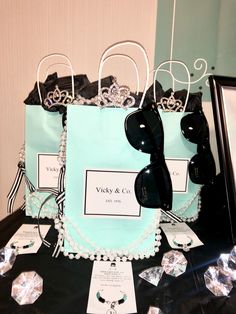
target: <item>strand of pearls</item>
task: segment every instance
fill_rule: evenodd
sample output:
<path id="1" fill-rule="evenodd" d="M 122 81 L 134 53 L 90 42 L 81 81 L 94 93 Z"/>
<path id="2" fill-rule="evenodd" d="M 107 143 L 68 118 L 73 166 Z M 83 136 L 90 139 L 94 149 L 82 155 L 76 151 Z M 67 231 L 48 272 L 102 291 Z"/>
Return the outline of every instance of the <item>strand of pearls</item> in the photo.
<path id="1" fill-rule="evenodd" d="M 78 259 L 81 257 L 92 260 L 99 260 L 122 261 L 124 262 L 128 260 L 149 258 L 150 256 L 154 256 L 159 250 L 161 243 L 161 231 L 159 227 L 160 215 L 160 210 L 156 210 L 156 213 L 154 222 L 150 224 L 139 238 L 132 243 L 127 246 L 120 249 L 113 249 L 99 248 L 98 246 L 82 233 L 78 226 L 73 223 L 68 217 L 64 216 L 61 220 L 57 219 L 54 220 L 55 224 L 55 227 L 58 231 L 58 242 L 60 247 L 60 251 L 63 252 L 64 256 L 68 256 L 70 259 Z M 64 222 L 68 222 L 73 228 L 77 234 L 91 249 L 85 248 L 73 240 L 68 231 L 65 231 L 64 226 Z M 144 250 L 140 250 L 139 247 L 154 231 L 155 233 L 155 239 L 154 243 L 151 247 Z M 66 240 L 71 248 L 75 254 L 67 252 L 63 246 L 63 241 Z"/>
<path id="2" fill-rule="evenodd" d="M 58 162 L 61 167 L 65 165 L 66 163 L 66 146 L 67 130 L 67 120 L 64 121 L 65 125 L 62 132 L 60 140 L 59 150 L 58 157 Z"/>
<path id="3" fill-rule="evenodd" d="M 199 213 L 201 209 L 201 199 L 200 194 L 201 188 L 199 188 L 193 195 L 191 199 L 186 202 L 182 207 L 176 209 L 172 209 L 171 212 L 175 213 L 174 214 L 180 218 L 185 222 L 192 222 L 198 219 Z M 188 218 L 187 211 L 191 206 L 193 203 L 198 197 L 198 199 L 197 210 L 195 215 Z M 161 218 L 161 221 L 170 222 L 171 220 L 171 219 L 163 214 Z"/>
<path id="4" fill-rule="evenodd" d="M 25 144 L 23 144 L 19 152 L 19 161 L 23 163 L 25 163 Z"/>

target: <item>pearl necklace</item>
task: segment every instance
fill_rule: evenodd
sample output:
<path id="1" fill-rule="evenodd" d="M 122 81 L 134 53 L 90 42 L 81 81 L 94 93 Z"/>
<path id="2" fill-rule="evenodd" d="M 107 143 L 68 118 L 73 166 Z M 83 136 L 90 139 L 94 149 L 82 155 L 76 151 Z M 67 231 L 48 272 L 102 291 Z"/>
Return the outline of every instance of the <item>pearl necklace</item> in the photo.
<path id="1" fill-rule="evenodd" d="M 23 163 L 25 163 L 25 144 L 23 144 L 19 152 L 19 161 Z"/>
<path id="2" fill-rule="evenodd" d="M 159 251 L 159 247 L 161 244 L 161 231 L 159 227 L 160 215 L 160 211 L 157 209 L 154 221 L 144 231 L 139 238 L 126 246 L 119 249 L 108 249 L 99 247 L 87 237 L 82 233 L 78 226 L 77 226 L 70 220 L 65 215 L 62 220 L 62 221 L 70 224 L 73 229 L 77 234 L 91 249 L 86 249 L 82 246 L 78 245 L 72 238 L 69 233 L 70 232 L 64 230 L 62 222 L 58 220 L 55 220 L 55 228 L 59 231 L 60 239 L 60 243 L 62 244 L 64 238 L 73 250 L 78 253 L 74 254 L 66 252 L 64 248 L 61 247 L 61 251 L 63 251 L 64 255 L 69 257 L 70 259 L 84 257 L 82 258 L 93 260 L 127 261 L 127 260 L 148 258 L 155 255 L 155 253 Z M 146 249 L 142 251 L 139 250 L 139 246 L 144 243 L 144 241 L 155 231 L 155 239 L 154 243 L 151 247 Z"/>
<path id="3" fill-rule="evenodd" d="M 200 195 L 201 189 L 200 187 L 193 195 L 191 199 L 186 202 L 183 206 L 177 209 L 173 209 L 169 212 L 171 212 L 182 219 L 185 222 L 192 222 L 198 219 L 199 213 L 201 209 L 201 199 Z M 190 217 L 187 216 L 186 212 L 197 198 L 198 198 L 197 211 L 195 215 Z M 170 222 L 171 220 L 171 219 L 164 215 L 162 215 L 161 220 L 161 221 Z"/>

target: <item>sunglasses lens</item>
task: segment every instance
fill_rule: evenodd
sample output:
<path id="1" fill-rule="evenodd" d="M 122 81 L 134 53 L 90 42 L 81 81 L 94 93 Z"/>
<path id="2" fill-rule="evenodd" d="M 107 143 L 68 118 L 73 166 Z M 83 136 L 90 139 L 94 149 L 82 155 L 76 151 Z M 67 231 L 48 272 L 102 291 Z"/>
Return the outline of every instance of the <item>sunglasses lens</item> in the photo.
<path id="1" fill-rule="evenodd" d="M 214 159 L 212 153 L 210 151 L 206 152 L 197 154 L 190 160 L 189 167 L 189 175 L 192 182 L 196 184 L 205 184 L 212 180 L 216 174 L 216 169 Z"/>
<path id="2" fill-rule="evenodd" d="M 170 210 L 172 206 L 172 185 L 170 175 L 165 163 L 161 164 L 157 161 L 143 168 L 141 172 L 137 175 L 135 183 L 135 193 L 139 204 L 144 207 L 151 208 L 161 208 L 164 210 Z"/>
<path id="3" fill-rule="evenodd" d="M 163 129 L 161 120 L 158 111 L 150 110 L 138 110 L 133 112 L 126 117 L 125 124 L 125 130 L 127 138 L 130 144 L 136 149 L 143 152 L 151 154 L 152 152 L 163 148 Z"/>
<path id="4" fill-rule="evenodd" d="M 191 142 L 196 144 L 201 143 L 209 138 L 209 131 L 207 121 L 203 115 L 202 114 L 198 114 L 192 113 L 194 114 L 189 114 L 185 116 L 181 119 L 181 129 L 183 134 L 185 138 Z"/>

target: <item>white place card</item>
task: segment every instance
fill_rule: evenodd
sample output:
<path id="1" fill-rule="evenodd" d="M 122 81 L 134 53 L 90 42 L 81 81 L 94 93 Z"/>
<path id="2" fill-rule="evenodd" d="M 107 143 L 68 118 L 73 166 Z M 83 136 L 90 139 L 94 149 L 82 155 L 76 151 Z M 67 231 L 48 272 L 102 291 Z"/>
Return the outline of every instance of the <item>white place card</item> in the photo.
<path id="1" fill-rule="evenodd" d="M 38 225 L 36 224 L 22 224 L 21 226 L 12 237 L 8 242 L 6 246 L 12 248 L 17 249 L 19 255 L 20 254 L 26 254 L 37 253 L 42 243 L 41 239 L 39 235 Z M 49 225 L 40 225 L 40 231 L 43 238 L 45 238 L 45 237 L 51 226 Z"/>
<path id="2" fill-rule="evenodd" d="M 85 181 L 84 206 L 84 215 L 104 216 L 121 217 L 140 217 L 141 208 L 136 199 L 134 189 L 134 184 L 137 172 L 122 171 L 100 170 L 86 170 Z"/>
<path id="3" fill-rule="evenodd" d="M 171 158 L 167 158 L 166 161 L 167 166 L 171 177 L 172 183 L 173 192 L 178 193 L 184 193 L 188 192 L 188 169 L 189 159 Z"/>
<path id="4" fill-rule="evenodd" d="M 92 314 L 105 314 L 103 313 L 112 314 L 120 314 L 137 313 L 135 293 L 134 287 L 132 267 L 131 262 L 115 262 L 95 261 L 93 267 L 90 285 L 88 304 L 87 309 L 87 313 Z"/>
<path id="5" fill-rule="evenodd" d="M 37 182 L 38 188 L 42 189 L 51 188 L 57 188 L 58 184 L 58 178 L 60 170 L 60 166 L 58 162 L 58 156 L 57 154 L 53 154 L 39 153 L 38 156 L 38 168 L 37 166 L 38 171 L 37 178 L 38 178 Z"/>
<path id="6" fill-rule="evenodd" d="M 177 223 L 161 223 L 160 226 L 167 238 L 168 242 L 171 247 L 172 248 L 176 249 L 180 249 L 185 245 L 183 244 L 187 244 L 187 248 L 191 249 L 192 248 L 203 245 L 202 241 L 201 241 L 191 228 L 185 223 L 183 222 L 179 223 L 175 222 Z"/>

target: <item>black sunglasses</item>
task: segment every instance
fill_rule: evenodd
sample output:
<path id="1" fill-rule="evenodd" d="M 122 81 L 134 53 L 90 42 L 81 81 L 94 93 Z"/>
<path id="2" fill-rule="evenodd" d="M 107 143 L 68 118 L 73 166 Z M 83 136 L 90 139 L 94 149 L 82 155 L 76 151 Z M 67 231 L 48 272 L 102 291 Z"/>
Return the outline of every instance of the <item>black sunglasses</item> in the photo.
<path id="1" fill-rule="evenodd" d="M 192 157 L 189 164 L 189 175 L 192 182 L 198 184 L 205 184 L 211 182 L 214 178 L 216 174 L 216 168 L 214 158 L 210 148 L 209 135 L 209 129 L 207 121 L 205 116 L 202 111 L 197 111 L 199 112 L 194 112 L 185 116 L 181 119 L 181 130 L 185 138 L 191 142 L 197 144 L 197 154 Z"/>
<path id="2" fill-rule="evenodd" d="M 135 181 L 135 194 L 138 202 L 141 206 L 149 208 L 161 208 L 164 210 L 170 210 L 172 206 L 172 184 L 169 172 L 166 165 L 163 151 L 164 147 L 164 135 L 162 122 L 158 110 L 152 107 L 150 108 L 145 108 L 136 110 L 128 115 L 125 120 L 125 133 L 130 144 L 136 149 L 140 151 L 151 155 L 151 163 L 142 169 L 138 174 Z"/>

